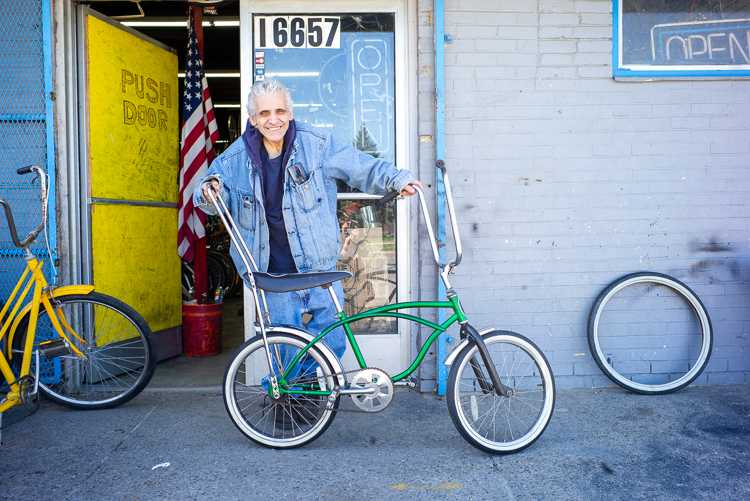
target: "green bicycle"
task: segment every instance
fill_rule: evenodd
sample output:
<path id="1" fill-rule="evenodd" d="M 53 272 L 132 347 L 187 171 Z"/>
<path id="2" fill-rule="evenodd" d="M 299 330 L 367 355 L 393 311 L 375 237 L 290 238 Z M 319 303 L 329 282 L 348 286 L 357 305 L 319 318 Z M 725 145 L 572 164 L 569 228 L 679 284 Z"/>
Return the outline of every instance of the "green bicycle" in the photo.
<path id="1" fill-rule="evenodd" d="M 511 454 L 527 448 L 542 435 L 552 416 L 555 400 L 555 387 L 552 371 L 542 351 L 528 338 L 513 332 L 491 328 L 478 331 L 470 325 L 448 277 L 461 261 L 462 251 L 448 177 L 443 160 L 436 162 L 442 172 L 456 250 L 456 260 L 444 264 L 440 259 L 423 192 L 418 189 L 420 204 L 440 277 L 446 288 L 447 301 L 423 301 L 392 304 L 347 317 L 330 285 L 352 275 L 341 271 L 279 275 L 273 275 L 256 271 L 244 275 L 253 295 L 257 318 L 256 335 L 237 350 L 228 364 L 223 381 L 224 402 L 230 418 L 241 432 L 256 443 L 278 449 L 299 447 L 320 437 L 331 424 L 338 411 L 341 397 L 349 396 L 360 411 L 375 412 L 385 409 L 393 399 L 394 383 L 409 384 L 411 375 L 418 367 L 437 338 L 455 323 L 459 323 L 461 340 L 444 362 L 449 368 L 447 399 L 450 416 L 460 434 L 472 445 L 483 451 L 496 454 Z M 408 369 L 392 377 L 380 370 L 368 366 L 350 327 L 351 323 L 375 317 L 394 317 L 416 322 L 434 330 Z M 318 287 L 328 289 L 337 309 L 339 320 L 316 335 L 299 327 L 270 324 L 263 291 L 282 292 Z M 209 195 L 248 271 L 258 269 L 222 199 Z M 322 338 L 338 326 L 343 326 L 359 367 L 346 372 L 340 360 Z M 447 319 L 440 325 L 408 313 L 415 308 L 444 308 Z M 384 204 L 399 195 L 392 191 L 379 201 Z"/>

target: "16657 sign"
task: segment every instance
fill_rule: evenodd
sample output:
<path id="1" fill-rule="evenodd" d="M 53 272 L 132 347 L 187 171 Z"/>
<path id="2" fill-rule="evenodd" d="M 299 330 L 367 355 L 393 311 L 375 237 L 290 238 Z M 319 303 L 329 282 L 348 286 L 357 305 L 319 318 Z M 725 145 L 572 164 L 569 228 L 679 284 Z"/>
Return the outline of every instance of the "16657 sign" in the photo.
<path id="1" fill-rule="evenodd" d="M 254 16 L 254 35 L 255 49 L 310 48 L 319 48 L 340 49 L 340 18 L 321 16 Z"/>

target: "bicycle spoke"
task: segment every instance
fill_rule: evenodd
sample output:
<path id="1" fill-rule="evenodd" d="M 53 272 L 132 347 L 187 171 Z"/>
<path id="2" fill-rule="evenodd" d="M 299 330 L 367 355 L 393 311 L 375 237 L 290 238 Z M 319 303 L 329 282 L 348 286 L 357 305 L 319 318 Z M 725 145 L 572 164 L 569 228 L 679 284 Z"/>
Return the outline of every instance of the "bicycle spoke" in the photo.
<path id="1" fill-rule="evenodd" d="M 485 341 L 490 359 L 502 383 L 514 392 L 508 397 L 498 395 L 495 391 L 487 392 L 482 389 L 488 379 L 489 370 L 475 348 L 471 348 L 457 360 L 451 370 L 449 381 L 452 390 L 448 392 L 449 407 L 454 423 L 465 438 L 478 448 L 490 452 L 510 453 L 527 447 L 539 437 L 550 418 L 552 406 L 547 404 L 554 398 L 554 387 L 550 385 L 549 391 L 539 363 L 546 363 L 542 355 L 530 350 L 531 342 L 513 333 L 489 334 Z"/>
<path id="2" fill-rule="evenodd" d="M 265 347 L 261 335 L 248 342 L 246 351 L 241 351 L 230 363 L 224 383 L 224 395 L 228 410 L 235 424 L 248 437 L 264 445 L 275 447 L 295 447 L 315 438 L 324 431 L 334 414 L 329 412 L 318 412 L 308 402 L 311 398 L 285 393 L 278 399 L 273 399 L 269 394 L 270 374 Z M 326 361 L 318 351 L 310 351 L 303 356 L 294 368 L 290 364 L 305 344 L 297 338 L 289 338 L 272 332 L 267 335 L 274 373 L 278 375 L 288 372 L 286 384 L 287 391 L 320 387 L 315 381 L 330 379 L 331 372 Z M 317 368 L 323 369 L 322 373 L 318 375 Z"/>
<path id="3" fill-rule="evenodd" d="M 45 360 L 40 381 L 40 391 L 54 401 L 75 408 L 110 408 L 126 401 L 138 394 L 152 377 L 155 361 L 150 330 L 136 312 L 120 302 L 102 294 L 93 292 L 86 295 L 56 297 L 51 311 L 40 310 L 37 328 L 39 341 L 59 338 L 60 334 L 51 322 L 50 314 L 56 316 L 69 341 L 83 356 L 73 350 L 68 354 L 60 356 L 53 366 Z"/>

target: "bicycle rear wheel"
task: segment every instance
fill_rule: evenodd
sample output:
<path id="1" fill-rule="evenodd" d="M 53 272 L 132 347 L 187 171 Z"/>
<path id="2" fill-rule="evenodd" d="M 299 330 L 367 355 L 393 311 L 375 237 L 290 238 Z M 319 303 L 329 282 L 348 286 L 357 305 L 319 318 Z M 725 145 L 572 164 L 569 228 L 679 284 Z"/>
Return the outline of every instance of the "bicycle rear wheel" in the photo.
<path id="1" fill-rule="evenodd" d="M 225 288 L 227 284 L 227 278 L 226 278 L 223 264 L 213 256 L 207 255 L 206 259 L 209 293 L 214 293 L 216 288 Z"/>
<path id="2" fill-rule="evenodd" d="M 531 445 L 542 435 L 552 416 L 555 400 L 555 389 L 552 371 L 544 355 L 535 344 L 525 337 L 509 331 L 496 330 L 482 336 L 501 382 L 514 391 L 510 397 L 499 396 L 493 391 L 488 370 L 475 345 L 470 344 L 464 348 L 452 365 L 449 374 L 447 399 L 450 416 L 459 433 L 472 445 L 483 451 L 495 454 L 509 454 L 521 451 Z"/>
<path id="3" fill-rule="evenodd" d="M 40 391 L 47 398 L 56 403 L 77 409 L 105 409 L 115 407 L 128 401 L 140 393 L 152 378 L 156 367 L 157 357 L 153 335 L 147 323 L 134 309 L 117 299 L 100 293 L 93 292 L 86 295 L 69 295 L 55 299 L 52 303 L 58 319 L 66 321 L 81 339 L 65 331 L 71 343 L 83 354 L 85 358 L 73 352 L 50 360 L 40 356 Z M 39 311 L 35 340 L 35 347 L 41 342 L 59 337 L 49 318 L 46 309 L 42 306 Z M 21 321 L 13 343 L 14 355 L 14 364 L 18 369 L 31 315 L 27 313 Z M 32 360 L 32 374 L 36 364 Z"/>
<path id="4" fill-rule="evenodd" d="M 306 401 L 300 404 L 310 408 L 298 407 L 289 404 L 300 405 L 298 401 L 284 394 L 280 400 L 272 400 L 267 389 L 269 370 L 263 339 L 260 335 L 246 342 L 236 352 L 226 368 L 223 384 L 224 403 L 230 418 L 242 433 L 256 443 L 271 448 L 283 449 L 299 447 L 313 441 L 325 432 L 332 422 L 339 404 L 338 399 L 332 410 L 325 410 L 325 398 L 315 402 Z M 307 353 L 308 359 L 299 365 L 306 367 L 288 381 L 291 387 L 295 387 L 295 381 L 308 380 L 298 384 L 306 389 L 317 390 L 334 387 L 333 370 L 322 353 L 313 346 Z M 306 341 L 288 334 L 267 334 L 277 376 L 286 369 L 296 354 L 307 345 Z"/>
<path id="5" fill-rule="evenodd" d="M 189 301 L 194 299 L 194 273 L 191 265 L 185 261 L 182 261 L 181 266 L 181 272 L 182 294 L 183 301 Z"/>
<path id="6" fill-rule="evenodd" d="M 623 276 L 609 285 L 597 298 L 590 312 L 587 329 L 588 341 L 592 356 L 599 367 L 613 382 L 633 392 L 644 394 L 663 394 L 676 391 L 690 384 L 701 374 L 709 360 L 712 343 L 712 327 L 708 313 L 697 295 L 683 283 L 666 275 L 650 272 L 640 272 Z"/>
<path id="7" fill-rule="evenodd" d="M 227 290 L 224 295 L 225 299 L 232 297 L 240 290 L 242 283 L 236 269 L 231 257 L 227 254 L 217 250 L 207 249 L 207 255 L 213 258 L 223 266 L 225 280 L 221 286 Z"/>

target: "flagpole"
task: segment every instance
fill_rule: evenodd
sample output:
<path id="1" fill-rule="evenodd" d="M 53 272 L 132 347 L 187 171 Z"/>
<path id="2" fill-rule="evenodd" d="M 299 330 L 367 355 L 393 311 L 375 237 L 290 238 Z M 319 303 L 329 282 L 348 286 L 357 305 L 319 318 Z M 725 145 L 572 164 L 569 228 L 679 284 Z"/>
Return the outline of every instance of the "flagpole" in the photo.
<path id="1" fill-rule="evenodd" d="M 195 279 L 195 297 L 199 305 L 209 303 L 208 296 L 207 271 L 206 248 L 206 239 L 204 236 L 195 243 L 194 267 Z M 194 21 L 193 25 L 202 57 L 203 55 L 203 41 L 202 18 L 202 6 L 191 6 Z M 205 216 L 200 210 L 196 210 L 195 214 L 202 219 L 205 224 Z"/>

